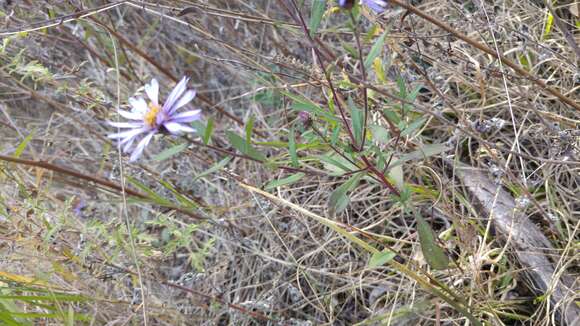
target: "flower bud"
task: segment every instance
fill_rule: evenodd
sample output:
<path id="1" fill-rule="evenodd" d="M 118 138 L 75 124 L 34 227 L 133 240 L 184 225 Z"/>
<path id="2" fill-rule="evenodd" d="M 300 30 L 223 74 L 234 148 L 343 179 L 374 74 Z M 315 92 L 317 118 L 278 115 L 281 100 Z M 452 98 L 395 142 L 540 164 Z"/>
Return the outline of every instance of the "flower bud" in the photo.
<path id="1" fill-rule="evenodd" d="M 355 1 L 353 0 L 338 0 L 338 4 L 341 8 L 349 10 L 354 6 Z"/>
<path id="2" fill-rule="evenodd" d="M 298 118 L 302 125 L 305 129 L 311 126 L 312 121 L 310 113 L 305 111 L 300 111 L 298 115 Z"/>

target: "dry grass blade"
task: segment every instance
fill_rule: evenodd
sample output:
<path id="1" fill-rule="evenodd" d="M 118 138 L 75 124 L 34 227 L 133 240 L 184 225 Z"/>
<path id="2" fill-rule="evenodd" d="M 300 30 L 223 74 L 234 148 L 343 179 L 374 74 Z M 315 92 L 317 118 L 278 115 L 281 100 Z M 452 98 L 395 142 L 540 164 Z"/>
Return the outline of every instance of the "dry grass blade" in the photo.
<path id="1" fill-rule="evenodd" d="M 549 258 L 554 249 L 550 242 L 537 226 L 519 211 L 512 196 L 496 184 L 491 181 L 488 176 L 478 169 L 459 163 L 455 163 L 456 176 L 465 184 L 481 209 L 481 215 L 491 220 L 496 231 L 506 242 L 505 246 L 514 253 L 518 260 L 530 276 L 539 295 L 548 296 L 554 310 L 558 310 L 561 316 L 567 325 L 576 325 L 580 317 L 580 309 L 575 301 L 580 288 L 566 272 L 556 272 L 554 263 Z"/>

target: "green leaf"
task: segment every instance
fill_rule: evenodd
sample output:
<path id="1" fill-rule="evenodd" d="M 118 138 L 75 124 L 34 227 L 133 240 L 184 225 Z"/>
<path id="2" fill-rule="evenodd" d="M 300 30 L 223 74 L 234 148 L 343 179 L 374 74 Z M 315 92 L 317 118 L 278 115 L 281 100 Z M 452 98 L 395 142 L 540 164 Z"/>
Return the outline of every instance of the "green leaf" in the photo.
<path id="1" fill-rule="evenodd" d="M 386 108 L 383 112 L 387 119 L 394 123 L 394 124 L 398 124 L 401 120 L 397 113 L 391 110 L 387 109 Z"/>
<path id="2" fill-rule="evenodd" d="M 52 302 L 56 301 L 63 302 L 80 302 L 89 301 L 89 298 L 80 295 L 72 294 L 64 294 L 54 293 L 56 294 L 44 295 L 0 295 L 0 299 L 6 299 L 24 301 L 45 301 Z"/>
<path id="3" fill-rule="evenodd" d="M 266 106 L 277 107 L 280 105 L 280 95 L 278 91 L 270 90 L 267 90 L 259 92 L 253 97 L 253 100 Z M 266 83 L 270 82 L 269 80 L 265 80 L 261 78 L 260 81 L 262 83 Z"/>
<path id="4" fill-rule="evenodd" d="M 295 131 L 293 126 L 290 130 L 288 138 L 288 146 L 292 164 L 293 167 L 298 167 L 299 165 L 297 153 L 295 138 Z"/>
<path id="5" fill-rule="evenodd" d="M 195 132 L 197 135 L 203 138 L 204 133 L 205 135 L 206 130 L 206 126 L 202 121 L 198 120 L 197 121 L 193 121 L 191 124 L 196 131 Z"/>
<path id="6" fill-rule="evenodd" d="M 325 9 L 326 5 L 326 1 L 322 0 L 313 0 L 312 2 L 310 20 L 309 24 L 310 36 L 313 37 L 316 33 L 317 32 L 321 22 Z"/>
<path id="7" fill-rule="evenodd" d="M 390 140 L 390 134 L 388 130 L 382 126 L 373 124 L 369 126 L 369 128 L 373 137 L 373 139 L 381 144 L 385 145 L 386 143 L 387 145 Z"/>
<path id="8" fill-rule="evenodd" d="M 410 135 L 416 130 L 424 124 L 427 119 L 428 118 L 420 118 L 414 121 L 407 127 L 401 131 L 401 135 L 402 137 Z"/>
<path id="9" fill-rule="evenodd" d="M 214 129 L 214 123 L 213 118 L 210 117 L 207 121 L 207 125 L 203 134 L 203 135 L 202 139 L 205 145 L 208 145 L 209 142 Z"/>
<path id="10" fill-rule="evenodd" d="M 403 155 L 397 160 L 392 163 L 391 166 L 392 167 L 400 165 L 408 161 L 420 160 L 434 155 L 439 154 L 448 150 L 451 149 L 448 145 L 442 143 L 438 144 L 431 144 L 423 146 L 419 149 L 410 153 Z"/>
<path id="11" fill-rule="evenodd" d="M 197 203 L 183 195 L 178 191 L 168 182 L 164 180 L 158 180 L 159 183 L 164 187 L 172 192 L 175 197 L 180 203 L 181 205 L 186 207 L 189 208 L 196 208 L 198 207 Z"/>
<path id="12" fill-rule="evenodd" d="M 421 246 L 422 251 L 425 258 L 430 267 L 437 270 L 442 270 L 446 269 L 449 265 L 449 259 L 446 255 L 442 248 L 437 245 L 435 239 L 435 235 L 429 224 L 425 221 L 421 215 L 417 214 L 416 216 L 417 220 L 417 227 L 419 235 L 419 239 Z"/>
<path id="13" fill-rule="evenodd" d="M 542 39 L 547 39 L 551 31 L 553 25 L 554 19 L 553 15 L 551 13 L 547 13 L 547 15 L 545 21 L 545 27 L 543 32 Z"/>
<path id="14" fill-rule="evenodd" d="M 245 140 L 241 137 L 235 133 L 231 131 L 226 131 L 226 135 L 232 146 L 239 151 L 248 156 L 256 160 L 261 161 L 265 161 L 266 157 L 260 152 L 252 147 L 251 144 L 247 144 Z"/>
<path id="15" fill-rule="evenodd" d="M 371 48 L 371 49 L 364 62 L 364 66 L 368 69 L 372 64 L 376 58 L 380 55 L 382 50 L 384 46 L 385 37 L 386 37 L 388 31 L 385 31 L 375 42 Z"/>
<path id="16" fill-rule="evenodd" d="M 30 325 L 32 325 L 30 323 L 26 323 L 24 324 L 15 320 L 15 319 L 11 317 L 11 313 L 8 311 L 4 311 L 0 310 L 0 321 L 1 321 L 3 325 L 13 326 Z M 0 304 L 0 308 L 2 308 L 1 306 Z"/>
<path id="17" fill-rule="evenodd" d="M 179 144 L 169 148 L 154 156 L 153 159 L 155 161 L 162 161 L 167 159 L 178 154 L 184 150 L 188 147 L 188 144 L 184 143 L 183 144 Z"/>
<path id="18" fill-rule="evenodd" d="M 246 144 L 249 145 L 251 145 L 251 137 L 254 124 L 254 117 L 252 116 L 247 123 L 245 127 L 246 140 Z"/>
<path id="19" fill-rule="evenodd" d="M 381 266 L 392 260 L 396 255 L 397 254 L 388 249 L 382 250 L 384 251 L 374 253 L 371 257 L 370 261 L 369 262 L 369 267 L 372 268 Z"/>
<path id="20" fill-rule="evenodd" d="M 357 147 L 362 144 L 362 140 L 364 136 L 363 131 L 364 120 L 363 111 L 358 108 L 350 96 L 348 99 L 348 104 L 351 110 L 351 115 L 353 130 L 354 135 L 356 144 L 352 144 Z"/>
<path id="21" fill-rule="evenodd" d="M 406 100 L 407 98 L 407 90 L 406 85 L 404 79 L 400 76 L 399 75 L 396 79 L 396 82 L 399 88 L 399 97 Z"/>
<path id="22" fill-rule="evenodd" d="M 66 325 L 69 326 L 73 326 L 74 324 L 75 318 L 75 314 L 74 310 L 73 305 L 69 305 L 69 307 L 66 321 Z"/>
<path id="23" fill-rule="evenodd" d="M 197 180 L 208 175 L 218 171 L 224 167 L 231 161 L 232 157 L 228 156 L 205 171 L 199 174 L 193 178 L 193 181 Z"/>
<path id="24" fill-rule="evenodd" d="M 274 180 L 270 182 L 265 186 L 264 190 L 269 190 L 286 185 L 288 185 L 294 183 L 298 181 L 303 177 L 305 176 L 305 174 L 301 172 L 289 176 L 285 178 L 277 180 Z"/>
<path id="25" fill-rule="evenodd" d="M 396 166 L 390 167 L 389 172 L 389 176 L 394 182 L 394 183 L 398 190 L 402 190 L 403 189 L 405 184 L 404 181 L 404 177 L 403 170 L 401 165 Z"/>
<path id="26" fill-rule="evenodd" d="M 331 145 L 335 146 L 337 143 L 339 138 L 341 126 L 340 124 L 337 124 L 335 128 L 333 130 L 331 138 Z"/>
<path id="27" fill-rule="evenodd" d="M 172 205 L 171 201 L 165 198 L 164 198 L 155 192 L 145 185 L 130 176 L 127 176 L 127 180 L 131 184 L 147 194 L 148 199 L 152 200 L 153 202 L 162 206 L 172 206 Z"/>
<path id="28" fill-rule="evenodd" d="M 14 158 L 19 158 L 27 146 L 28 144 L 32 139 L 34 135 L 35 131 L 32 131 L 28 136 L 24 138 L 24 139 L 18 146 L 15 151 L 13 155 Z"/>
<path id="29" fill-rule="evenodd" d="M 196 130 L 196 134 L 201 137 L 205 145 L 207 145 L 210 141 L 213 130 L 214 123 L 212 118 L 210 117 L 207 122 L 207 124 L 205 124 L 201 121 L 195 121 L 191 123 L 195 130 Z"/>
<path id="30" fill-rule="evenodd" d="M 373 64 L 373 68 L 377 77 L 378 81 L 382 83 L 382 84 L 386 83 L 385 71 L 383 65 L 382 59 L 378 57 L 374 59 Z"/>
<path id="31" fill-rule="evenodd" d="M 316 156 L 319 160 L 325 163 L 325 169 L 332 171 L 334 175 L 341 175 L 347 172 L 355 171 L 359 169 L 358 167 L 347 160 L 343 157 L 337 154 L 326 155 Z"/>
<path id="32" fill-rule="evenodd" d="M 360 172 L 355 174 L 348 180 L 343 184 L 333 191 L 329 199 L 328 206 L 330 215 L 333 216 L 337 213 L 339 213 L 347 207 L 350 200 L 346 193 L 353 189 L 357 186 L 360 180 L 364 175 L 364 173 Z"/>
<path id="33" fill-rule="evenodd" d="M 422 85 L 418 85 L 412 92 L 408 94 L 406 99 L 410 102 L 414 102 L 416 98 L 420 91 L 423 87 Z"/>
<path id="34" fill-rule="evenodd" d="M 323 110 L 319 105 L 307 98 L 298 95 L 283 91 L 281 91 L 282 94 L 292 99 L 293 101 L 291 109 L 299 112 L 304 111 L 308 112 L 315 116 L 318 116 L 329 122 L 338 122 L 338 119 L 332 114 L 327 111 L 329 110 Z M 329 107 L 333 104 L 330 100 Z"/>

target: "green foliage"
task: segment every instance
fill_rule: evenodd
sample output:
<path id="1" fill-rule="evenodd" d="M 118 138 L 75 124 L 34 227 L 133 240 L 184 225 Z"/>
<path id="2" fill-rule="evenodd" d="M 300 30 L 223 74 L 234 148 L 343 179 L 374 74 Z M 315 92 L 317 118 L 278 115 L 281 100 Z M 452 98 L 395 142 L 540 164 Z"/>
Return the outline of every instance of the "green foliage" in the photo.
<path id="1" fill-rule="evenodd" d="M 370 68 L 373 63 L 379 56 L 382 52 L 384 45 L 385 38 L 388 33 L 386 30 L 375 42 L 372 47 L 364 62 L 364 65 L 367 69 Z"/>
<path id="2" fill-rule="evenodd" d="M 374 253 L 371 257 L 368 264 L 370 268 L 372 268 L 382 266 L 390 261 L 395 258 L 396 254 L 390 250 L 386 249 L 382 251 Z"/>
<path id="3" fill-rule="evenodd" d="M 309 113 L 314 117 L 319 117 L 324 120 L 328 122 L 338 123 L 340 121 L 332 113 L 322 109 L 322 108 L 313 101 L 302 96 L 283 91 L 281 93 L 293 100 L 292 109 L 299 112 L 301 111 L 305 111 Z"/>
<path id="4" fill-rule="evenodd" d="M 169 148 L 164 150 L 153 157 L 154 162 L 155 161 L 163 161 L 169 159 L 185 150 L 188 146 L 186 143 L 175 145 Z"/>
<path id="5" fill-rule="evenodd" d="M 246 145 L 247 146 L 251 146 L 252 133 L 254 124 L 254 117 L 252 116 L 246 124 L 245 129 L 246 139 L 245 137 Z"/>
<path id="6" fill-rule="evenodd" d="M 281 103 L 281 99 L 280 92 L 274 89 L 267 89 L 256 93 L 253 98 L 253 102 L 254 101 L 263 105 L 271 107 L 279 107 Z"/>
<path id="7" fill-rule="evenodd" d="M 298 167 L 299 165 L 297 153 L 297 151 L 295 139 L 295 132 L 294 128 L 291 128 L 291 129 L 288 136 L 288 145 L 289 153 L 291 158 L 292 166 L 294 167 Z"/>
<path id="8" fill-rule="evenodd" d="M 78 313 L 70 314 L 70 308 L 74 305 L 78 305 L 90 301 L 90 299 L 81 295 L 62 292 L 57 290 L 38 287 L 30 284 L 30 279 L 18 275 L 2 272 L 0 272 L 0 284 L 4 284 L 0 289 L 0 323 L 3 325 L 33 325 L 33 321 L 38 320 L 47 319 L 64 323 L 71 320 L 78 322 L 85 322 L 91 319 L 86 314 Z M 20 308 L 24 305 L 27 307 L 26 311 Z M 67 311 L 62 308 L 67 306 Z"/>
<path id="9" fill-rule="evenodd" d="M 181 250 L 186 249 L 190 252 L 189 257 L 190 263 L 193 268 L 199 272 L 204 272 L 205 260 L 214 246 L 215 238 L 208 239 L 199 244 L 196 241 L 196 234 L 200 226 L 197 224 L 189 224 L 179 223 L 169 217 L 164 215 L 160 215 L 154 220 L 146 222 L 147 225 L 154 226 L 162 230 L 158 235 L 150 235 L 140 234 L 138 239 L 148 242 L 155 248 L 160 249 L 165 257 L 169 257 Z"/>
<path id="10" fill-rule="evenodd" d="M 256 160 L 261 161 L 266 161 L 266 156 L 254 148 L 251 144 L 247 143 L 246 140 L 235 133 L 231 131 L 226 131 L 226 134 L 231 145 L 236 149 L 242 153 Z"/>
<path id="11" fill-rule="evenodd" d="M 329 211 L 331 216 L 333 216 L 337 213 L 339 213 L 344 210 L 347 206 L 350 200 L 348 192 L 353 190 L 357 186 L 361 179 L 364 175 L 364 173 L 357 173 L 352 176 L 343 184 L 333 191 L 329 199 L 328 206 Z"/>
<path id="12" fill-rule="evenodd" d="M 364 129 L 364 114 L 362 110 L 357 107 L 352 98 L 348 98 L 348 103 L 351 110 L 351 115 L 353 131 L 355 139 L 356 144 L 355 142 L 354 146 L 359 147 L 362 143 L 362 141 L 365 135 L 363 135 Z"/>
<path id="13" fill-rule="evenodd" d="M 33 131 L 26 137 L 23 140 L 18 146 L 15 151 L 12 157 L 19 158 L 27 146 L 34 136 L 35 132 Z"/>
<path id="14" fill-rule="evenodd" d="M 326 6 L 326 1 L 322 0 L 313 0 L 312 2 L 310 20 L 309 24 L 310 36 L 313 37 L 317 32 L 321 22 Z"/>
<path id="15" fill-rule="evenodd" d="M 194 181 L 216 172 L 222 169 L 231 161 L 232 157 L 228 156 L 223 159 L 215 164 L 211 167 L 203 172 L 195 176 Z"/>
<path id="16" fill-rule="evenodd" d="M 449 259 L 443 250 L 443 249 L 438 246 L 436 242 L 434 233 L 430 226 L 423 218 L 420 214 L 416 214 L 417 224 L 417 230 L 419 234 L 419 238 L 423 255 L 430 267 L 437 270 L 443 270 L 448 268 L 449 264 Z"/>
<path id="17" fill-rule="evenodd" d="M 285 185 L 289 185 L 298 181 L 303 178 L 305 174 L 300 172 L 289 176 L 285 178 L 277 180 L 274 180 L 268 183 L 264 188 L 266 190 L 271 190 Z"/>
<path id="18" fill-rule="evenodd" d="M 192 124 L 195 129 L 197 134 L 202 137 L 202 140 L 205 145 L 207 145 L 210 143 L 211 139 L 214 129 L 214 122 L 213 118 L 209 117 L 206 124 L 205 124 L 201 121 L 194 121 Z"/>

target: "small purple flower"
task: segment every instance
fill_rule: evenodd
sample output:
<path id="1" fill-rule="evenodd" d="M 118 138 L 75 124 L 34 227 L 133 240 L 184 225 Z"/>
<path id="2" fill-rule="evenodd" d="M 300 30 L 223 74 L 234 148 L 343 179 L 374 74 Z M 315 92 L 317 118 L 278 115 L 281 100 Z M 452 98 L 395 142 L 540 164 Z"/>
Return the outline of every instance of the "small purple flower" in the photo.
<path id="1" fill-rule="evenodd" d="M 310 113 L 306 111 L 300 111 L 298 115 L 299 120 L 304 128 L 308 128 L 311 124 L 312 123 L 312 119 Z"/>
<path id="2" fill-rule="evenodd" d="M 201 118 L 201 110 L 196 110 L 186 111 L 179 113 L 176 111 L 190 102 L 195 97 L 196 93 L 194 90 L 187 90 L 187 83 L 190 79 L 184 76 L 171 92 L 163 105 L 159 105 L 159 85 L 156 79 L 152 79 L 150 84 L 145 85 L 145 91 L 150 101 L 148 104 L 143 97 L 133 98 L 129 98 L 129 103 L 132 108 L 131 111 L 118 110 L 119 114 L 132 122 L 107 122 L 111 125 L 115 127 L 128 130 L 109 135 L 108 138 L 115 139 L 119 139 L 119 146 L 123 146 L 123 152 L 131 152 L 130 162 L 133 162 L 139 158 L 148 144 L 156 133 L 165 132 L 175 135 L 185 132 L 196 132 L 188 124 Z M 141 139 L 133 149 L 132 146 L 137 139 Z"/>
<path id="3" fill-rule="evenodd" d="M 352 8 L 355 2 L 355 0 L 338 0 L 338 4 L 341 8 L 349 10 Z"/>
<path id="4" fill-rule="evenodd" d="M 363 4 L 367 6 L 374 11 L 379 14 L 383 12 L 386 9 L 387 5 L 387 1 L 379 0 L 361 0 L 362 4 Z"/>

